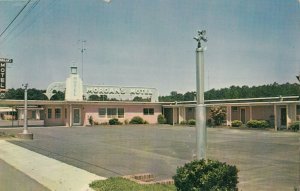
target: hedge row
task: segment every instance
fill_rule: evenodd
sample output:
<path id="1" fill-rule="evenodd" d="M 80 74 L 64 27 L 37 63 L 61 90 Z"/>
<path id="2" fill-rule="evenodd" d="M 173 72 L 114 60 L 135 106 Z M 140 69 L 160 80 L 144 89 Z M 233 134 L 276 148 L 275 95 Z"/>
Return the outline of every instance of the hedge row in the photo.
<path id="1" fill-rule="evenodd" d="M 270 127 L 270 125 L 268 121 L 264 120 L 251 120 L 246 123 L 247 127 L 254 128 L 266 128 Z"/>
<path id="2" fill-rule="evenodd" d="M 270 127 L 270 123 L 268 121 L 264 120 L 251 120 L 247 122 L 246 125 L 247 127 L 252 128 L 266 128 Z M 231 122 L 231 126 L 234 127 L 240 127 L 244 124 L 239 120 L 234 120 Z"/>
<path id="3" fill-rule="evenodd" d="M 126 124 L 130 123 L 128 124 L 148 124 L 148 122 L 141 117 L 137 116 L 133 117 L 128 123 L 128 120 L 125 120 L 124 123 Z M 116 118 L 113 118 L 109 120 L 107 124 L 107 122 L 103 123 L 100 124 L 104 125 L 122 125 L 123 123 L 118 120 L 120 119 Z M 99 123 L 95 121 L 94 121 L 92 116 L 91 115 L 88 119 L 90 125 L 99 125 Z"/>

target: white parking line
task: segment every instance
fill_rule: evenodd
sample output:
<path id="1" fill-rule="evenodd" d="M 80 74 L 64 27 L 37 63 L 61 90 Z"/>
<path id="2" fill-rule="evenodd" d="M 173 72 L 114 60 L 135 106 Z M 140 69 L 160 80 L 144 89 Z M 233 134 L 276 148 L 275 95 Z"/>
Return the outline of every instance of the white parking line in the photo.
<path id="1" fill-rule="evenodd" d="M 84 191 L 93 190 L 89 187 L 89 183 L 95 180 L 103 180 L 107 178 L 96 175 L 81 169 L 64 163 L 59 161 L 31 151 L 3 140 L 0 140 L 0 159 L 13 166 L 46 187 L 51 190 L 60 191 L 75 190 Z"/>

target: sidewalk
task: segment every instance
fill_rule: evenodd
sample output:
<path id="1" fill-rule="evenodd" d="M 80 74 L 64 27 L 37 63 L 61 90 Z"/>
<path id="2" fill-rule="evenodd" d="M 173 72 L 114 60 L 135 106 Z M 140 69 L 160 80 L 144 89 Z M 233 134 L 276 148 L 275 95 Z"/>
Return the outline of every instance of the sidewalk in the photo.
<path id="1" fill-rule="evenodd" d="M 25 174 L 0 159 L 0 190 L 3 191 L 20 191 L 18 190 L 27 191 L 51 191 L 40 184 L 35 180 L 34 180 Z"/>
<path id="2" fill-rule="evenodd" d="M 41 184 L 47 188 L 51 190 L 62 191 L 72 190 L 86 191 L 91 190 L 88 185 L 94 180 L 106 179 L 103 177 L 101 177 L 83 170 L 42 155 L 23 148 L 10 143 L 4 140 L 0 140 L 0 158 L 4 161 L 27 175 Z"/>

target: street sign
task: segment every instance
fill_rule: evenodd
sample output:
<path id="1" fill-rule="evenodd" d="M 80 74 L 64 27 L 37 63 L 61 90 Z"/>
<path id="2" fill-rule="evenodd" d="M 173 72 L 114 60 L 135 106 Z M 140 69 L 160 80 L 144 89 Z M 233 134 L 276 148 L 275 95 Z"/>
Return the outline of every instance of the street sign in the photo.
<path id="1" fill-rule="evenodd" d="M 13 61 L 13 59 L 4 58 L 0 58 L 0 63 L 12 63 Z"/>

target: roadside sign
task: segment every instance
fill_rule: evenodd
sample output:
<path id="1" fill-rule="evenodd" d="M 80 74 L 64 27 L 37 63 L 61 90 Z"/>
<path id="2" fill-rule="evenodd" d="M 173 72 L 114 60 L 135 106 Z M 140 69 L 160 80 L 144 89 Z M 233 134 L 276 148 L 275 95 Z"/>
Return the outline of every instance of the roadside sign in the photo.
<path id="1" fill-rule="evenodd" d="M 4 58 L 0 58 L 0 63 L 13 63 L 13 59 Z"/>
<path id="2" fill-rule="evenodd" d="M 5 92 L 7 91 L 6 88 L 6 64 L 8 63 L 12 63 L 13 61 L 13 59 L 4 58 L 0 58 L 0 99 L 3 99 L 5 96 Z"/>

